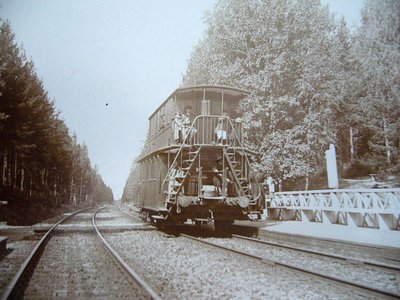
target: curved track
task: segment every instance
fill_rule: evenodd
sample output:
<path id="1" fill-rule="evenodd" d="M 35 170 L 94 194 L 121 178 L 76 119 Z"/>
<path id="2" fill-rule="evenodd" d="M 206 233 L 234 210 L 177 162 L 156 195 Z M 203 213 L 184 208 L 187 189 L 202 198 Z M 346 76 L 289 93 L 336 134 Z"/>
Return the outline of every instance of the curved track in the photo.
<path id="1" fill-rule="evenodd" d="M 51 227 L 42 237 L 21 265 L 13 278 L 4 291 L 4 292 L 0 299 L 13 299 L 17 297 L 21 297 L 19 289 L 22 286 L 26 285 L 28 279 L 27 279 L 25 275 L 33 274 L 33 270 L 37 267 L 36 263 L 40 260 L 45 250 L 46 246 L 51 238 L 56 228 L 61 224 L 67 221 L 74 216 L 94 208 L 88 208 L 73 213 L 63 218 Z M 93 213 L 91 222 L 94 229 L 105 248 L 118 263 L 120 268 L 116 268 L 121 272 L 121 267 L 123 270 L 124 276 L 128 275 L 128 280 L 134 283 L 140 291 L 140 297 L 160 300 L 160 297 L 147 285 L 145 281 L 140 278 L 121 258 L 104 239 L 96 224 L 96 214 L 102 209 L 106 208 L 108 206 L 105 206 L 98 209 Z M 58 274 L 53 274 L 53 269 L 50 275 L 58 276 Z M 59 255 L 59 253 L 52 253 L 53 256 Z M 106 253 L 103 254 L 107 257 Z M 98 275 L 102 278 L 101 274 Z"/>
<path id="2" fill-rule="evenodd" d="M 1 298 L 3 300 L 8 299 L 14 293 L 16 288 L 22 279 L 22 275 L 26 272 L 28 268 L 32 263 L 34 258 L 41 248 L 44 247 L 45 243 L 53 232 L 56 227 L 70 218 L 80 213 L 92 209 L 90 208 L 78 211 L 66 216 L 59 221 L 50 228 L 39 241 L 20 267 L 10 283 L 8 285 L 3 294 Z"/>
<path id="3" fill-rule="evenodd" d="M 148 295 L 152 299 L 156 300 L 160 300 L 161 299 L 157 293 L 133 270 L 126 263 L 118 254 L 109 244 L 104 238 L 102 234 L 100 232 L 96 224 L 96 216 L 99 211 L 109 206 L 105 206 L 100 208 L 93 214 L 92 221 L 93 226 L 98 236 L 107 250 L 118 263 L 129 275 L 132 278 L 137 282 Z"/>

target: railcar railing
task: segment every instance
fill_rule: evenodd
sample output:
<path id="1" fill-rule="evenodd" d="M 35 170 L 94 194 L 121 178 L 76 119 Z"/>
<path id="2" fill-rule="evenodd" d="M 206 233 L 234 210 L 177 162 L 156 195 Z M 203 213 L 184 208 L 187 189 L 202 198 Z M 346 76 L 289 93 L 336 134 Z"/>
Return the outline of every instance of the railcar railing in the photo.
<path id="1" fill-rule="evenodd" d="M 232 120 L 228 117 L 214 116 L 198 116 L 192 127 L 197 131 L 193 136 L 193 143 L 205 145 L 210 144 L 223 144 L 234 147 L 239 147 L 242 143 L 242 126 L 241 122 L 237 119 Z M 220 139 L 218 139 L 218 128 L 221 128 L 221 131 L 223 131 L 225 136 L 220 133 L 222 135 Z"/>
<path id="2" fill-rule="evenodd" d="M 257 188 L 257 196 L 249 203 L 253 205 L 254 205 L 262 200 L 262 196 L 263 190 L 260 184 L 257 180 L 255 175 L 254 173 L 252 177 L 249 173 L 247 177 L 250 184 L 255 184 Z M 233 133 L 233 134 L 238 142 L 241 149 L 242 148 L 243 149 L 242 139 L 242 135 L 239 136 L 236 130 L 234 128 Z M 243 152 L 246 162 L 251 169 L 251 163 L 246 151 L 243 151 Z M 230 118 L 228 121 L 231 122 Z"/>
<path id="3" fill-rule="evenodd" d="M 179 148 L 160 187 L 162 192 L 173 167 L 184 149 L 191 146 L 218 145 L 220 144 L 229 147 L 243 149 L 242 153 L 245 159 L 246 164 L 251 168 L 251 162 L 243 146 L 242 124 L 240 119 L 232 119 L 226 116 L 206 115 L 199 115 L 194 120 L 191 125 L 180 129 L 183 138 Z M 262 190 L 261 186 L 255 178 L 250 173 L 246 175 L 249 182 L 257 187 L 257 194 L 250 203 L 253 205 L 260 201 L 262 194 Z M 225 131 L 225 139 L 218 139 L 218 126 Z M 172 134 L 177 129 L 173 128 Z"/>

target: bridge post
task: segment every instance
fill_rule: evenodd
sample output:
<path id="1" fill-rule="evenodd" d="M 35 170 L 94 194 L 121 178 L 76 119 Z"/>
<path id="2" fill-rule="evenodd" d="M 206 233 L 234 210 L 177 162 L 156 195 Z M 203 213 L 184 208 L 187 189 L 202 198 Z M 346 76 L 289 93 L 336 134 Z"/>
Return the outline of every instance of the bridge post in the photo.
<path id="1" fill-rule="evenodd" d="M 329 150 L 325 151 L 327 169 L 328 183 L 328 187 L 337 189 L 339 186 L 338 175 L 336 157 L 336 153 L 335 148 L 333 144 L 330 144 Z"/>

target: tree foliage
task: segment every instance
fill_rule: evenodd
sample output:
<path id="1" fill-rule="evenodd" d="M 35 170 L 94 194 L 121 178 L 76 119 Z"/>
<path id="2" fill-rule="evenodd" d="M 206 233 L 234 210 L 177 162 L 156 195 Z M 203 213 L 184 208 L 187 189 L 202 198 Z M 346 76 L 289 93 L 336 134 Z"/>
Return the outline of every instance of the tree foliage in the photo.
<path id="1" fill-rule="evenodd" d="M 33 62 L 27 59 L 23 50 L 15 41 L 9 22 L 2 22 L 0 28 L 0 168 L 1 175 L 0 184 L 0 196 L 2 200 L 11 200 L 17 198 L 56 205 L 69 203 L 94 202 L 110 202 L 114 200 L 110 188 L 106 186 L 97 172 L 91 165 L 86 144 L 79 145 L 75 135 L 71 136 L 67 127 L 55 109 L 54 101 L 50 100 L 41 80 L 37 76 Z"/>
<path id="2" fill-rule="evenodd" d="M 136 160 L 132 163 L 132 164 L 129 176 L 126 182 L 122 196 L 121 201 L 123 203 L 127 203 L 138 204 L 138 200 L 139 192 L 140 192 L 139 188 L 140 172 L 139 165 Z"/>
<path id="3" fill-rule="evenodd" d="M 370 171 L 383 172 L 390 167 L 395 173 L 399 171 L 399 80 L 400 53 L 399 42 L 400 2 L 393 0 L 378 1 L 372 0 L 366 2 L 362 14 L 362 24 L 355 33 L 350 33 L 343 19 L 336 23 L 328 7 L 321 5 L 319 0 L 284 0 L 280 1 L 266 0 L 220 0 L 206 18 L 207 29 L 204 37 L 193 50 L 182 85 L 207 84 L 234 85 L 252 92 L 243 102 L 240 109 L 243 117 L 248 145 L 260 151 L 260 164 L 264 171 L 281 181 L 305 180 L 307 189 L 310 178 L 324 172 L 324 154 L 330 143 L 336 144 L 341 169 L 353 163 L 368 158 Z"/>

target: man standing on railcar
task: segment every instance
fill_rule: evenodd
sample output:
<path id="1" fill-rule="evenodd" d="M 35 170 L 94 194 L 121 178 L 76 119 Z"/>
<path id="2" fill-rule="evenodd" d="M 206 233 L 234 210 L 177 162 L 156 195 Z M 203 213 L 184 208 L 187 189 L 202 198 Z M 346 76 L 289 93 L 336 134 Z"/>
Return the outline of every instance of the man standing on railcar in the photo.
<path id="1" fill-rule="evenodd" d="M 215 133 L 217 136 L 217 142 L 219 145 L 226 144 L 228 127 L 228 114 L 227 110 L 223 110 L 223 117 L 219 118 L 218 121 L 217 127 L 215 129 Z"/>
<path id="2" fill-rule="evenodd" d="M 197 129 L 193 127 L 191 127 L 193 122 L 192 108 L 193 107 L 189 105 L 185 107 L 185 112 L 183 115 L 183 122 L 184 131 L 183 138 L 184 140 L 188 138 L 187 137 L 189 138 L 188 142 L 189 144 L 193 144 L 194 143 L 193 138 L 194 140 L 194 136 L 197 132 Z"/>
<path id="3" fill-rule="evenodd" d="M 183 137 L 183 127 L 182 116 L 180 112 L 178 111 L 175 115 L 173 119 L 174 129 L 173 127 L 174 136 L 174 140 L 176 144 L 181 144 Z"/>

